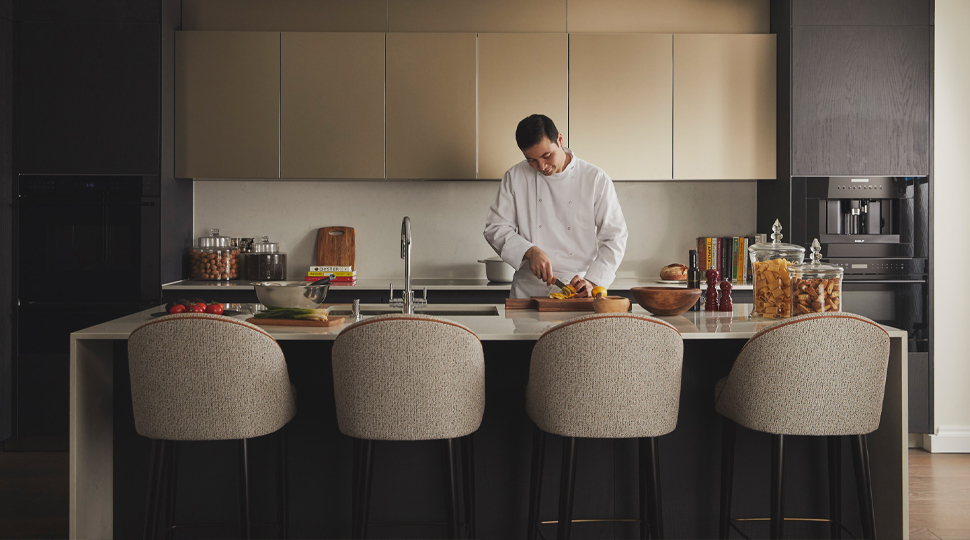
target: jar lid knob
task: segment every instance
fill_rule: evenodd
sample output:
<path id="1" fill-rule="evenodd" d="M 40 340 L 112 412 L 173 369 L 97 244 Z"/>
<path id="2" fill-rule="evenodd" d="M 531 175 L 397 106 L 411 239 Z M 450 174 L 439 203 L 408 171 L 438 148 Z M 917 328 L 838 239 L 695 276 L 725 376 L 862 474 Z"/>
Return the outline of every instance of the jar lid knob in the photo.
<path id="1" fill-rule="evenodd" d="M 781 233 L 782 227 L 779 220 L 777 218 L 772 227 L 773 234 L 771 235 L 772 239 L 772 243 L 776 244 L 780 243 L 783 236 Z"/>
<path id="2" fill-rule="evenodd" d="M 210 236 L 215 237 L 219 236 L 220 230 L 217 228 L 210 228 L 209 230 Z"/>
<path id="3" fill-rule="evenodd" d="M 821 254 L 821 246 L 817 237 L 813 241 L 811 248 L 811 253 L 810 257 L 813 265 L 817 265 L 820 264 Z"/>
<path id="4" fill-rule="evenodd" d="M 269 237 L 267 236 L 262 236 L 261 239 L 263 243 L 269 243 Z"/>

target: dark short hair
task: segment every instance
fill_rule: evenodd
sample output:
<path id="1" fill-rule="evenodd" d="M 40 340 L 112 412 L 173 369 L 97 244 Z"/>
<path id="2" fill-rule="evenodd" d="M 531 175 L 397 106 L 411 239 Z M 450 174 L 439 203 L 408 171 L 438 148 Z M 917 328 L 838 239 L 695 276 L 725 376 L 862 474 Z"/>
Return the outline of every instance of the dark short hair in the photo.
<path id="1" fill-rule="evenodd" d="M 519 122 L 515 134 L 516 142 L 520 150 L 524 150 L 540 143 L 544 135 L 552 142 L 556 144 L 559 133 L 554 123 L 549 117 L 539 114 L 533 114 Z"/>

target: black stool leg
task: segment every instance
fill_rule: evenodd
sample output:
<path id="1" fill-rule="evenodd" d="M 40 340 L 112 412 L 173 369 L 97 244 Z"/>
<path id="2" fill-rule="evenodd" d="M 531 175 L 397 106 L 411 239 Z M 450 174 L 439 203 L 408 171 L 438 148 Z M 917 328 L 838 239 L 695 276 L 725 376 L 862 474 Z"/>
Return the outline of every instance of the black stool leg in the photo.
<path id="1" fill-rule="evenodd" d="M 360 506 L 359 495 L 360 489 L 361 463 L 361 451 L 362 441 L 357 438 L 353 438 L 353 446 L 352 451 L 353 455 L 352 476 L 352 531 L 351 538 L 360 538 L 360 534 L 358 529 Z"/>
<path id="2" fill-rule="evenodd" d="M 448 538 L 455 539 L 459 538 L 459 507 L 458 484 L 459 468 L 457 460 L 457 455 L 458 449 L 456 443 L 456 439 L 445 439 L 445 449 L 447 453 L 449 505 L 447 517 Z"/>
<path id="3" fill-rule="evenodd" d="M 247 439 L 241 439 L 238 446 L 239 478 L 239 519 L 240 533 L 241 537 L 247 540 L 251 539 L 251 524 L 249 490 L 248 459 L 248 444 Z"/>
<path id="4" fill-rule="evenodd" d="M 722 428 L 721 471 L 720 500 L 719 539 L 727 539 L 729 534 L 733 485 L 734 457 L 737 430 L 737 426 L 732 420 L 724 418 Z"/>
<path id="5" fill-rule="evenodd" d="M 175 513 L 175 509 L 177 490 L 178 468 L 178 456 L 179 448 L 178 441 L 168 441 L 168 457 L 169 463 L 167 469 L 167 473 L 168 477 L 167 482 L 167 500 L 166 504 L 167 514 L 165 522 L 165 539 L 170 540 L 174 537 Z"/>
<path id="6" fill-rule="evenodd" d="M 152 442 L 149 466 L 149 476 L 148 487 L 146 497 L 146 509 L 143 536 L 144 540 L 151 540 L 155 539 L 157 503 L 161 472 L 161 459 L 163 455 L 163 441 L 153 439 Z"/>
<path id="7" fill-rule="evenodd" d="M 876 535 L 871 484 L 871 477 L 867 444 L 867 439 L 865 435 L 854 435 L 850 436 L 859 501 L 864 538 L 868 540 L 876 540 Z"/>
<path id="8" fill-rule="evenodd" d="M 562 465 L 559 507 L 558 534 L 558 540 L 568 540 L 570 534 L 575 486 L 576 456 L 578 439 L 574 437 L 565 437 L 563 442 Z"/>
<path id="9" fill-rule="evenodd" d="M 533 431 L 533 442 L 530 487 L 530 500 L 527 535 L 527 540 L 536 540 L 539 516 L 542 484 L 544 464 L 546 434 L 536 425 Z"/>
<path id="10" fill-rule="evenodd" d="M 841 522 L 841 440 L 839 436 L 827 436 L 828 454 L 828 460 L 830 519 L 834 521 L 830 526 L 832 539 L 841 539 L 841 527 L 835 522 Z"/>
<path id="11" fill-rule="evenodd" d="M 784 469 L 784 435 L 772 435 L 771 468 L 771 505 L 770 528 L 770 538 L 775 539 L 783 539 L 784 510 L 783 501 Z"/>
<path id="12" fill-rule="evenodd" d="M 277 522 L 280 538 L 288 538 L 288 468 L 286 446 L 286 428 L 285 426 L 278 431 L 277 468 Z"/>
<path id="13" fill-rule="evenodd" d="M 358 480 L 359 480 L 357 502 L 358 500 L 357 525 L 356 523 L 357 535 L 355 538 L 365 538 L 367 533 L 367 528 L 369 515 L 370 490 L 372 471 L 374 444 L 374 440 L 361 440 L 359 445 L 360 455 L 360 462 Z"/>
<path id="14" fill-rule="evenodd" d="M 474 453 L 474 434 L 469 434 L 461 439 L 463 474 L 463 478 L 464 498 L 466 521 L 468 525 L 468 538 L 475 538 L 476 534 L 475 529 L 475 476 Z"/>
<path id="15" fill-rule="evenodd" d="M 646 482 L 645 490 L 647 495 L 647 511 L 646 518 L 648 519 L 650 536 L 655 540 L 663 538 L 663 525 L 658 441 L 654 436 L 639 439 L 639 451 L 641 478 L 641 483 Z M 645 517 L 641 513 L 641 520 Z"/>

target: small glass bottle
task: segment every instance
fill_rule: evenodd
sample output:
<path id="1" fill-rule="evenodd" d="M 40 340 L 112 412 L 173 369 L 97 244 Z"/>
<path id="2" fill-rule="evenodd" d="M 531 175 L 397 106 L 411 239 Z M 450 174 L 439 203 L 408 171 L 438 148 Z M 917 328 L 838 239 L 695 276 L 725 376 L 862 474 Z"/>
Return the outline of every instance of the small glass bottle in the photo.
<path id="1" fill-rule="evenodd" d="M 689 250 L 689 261 L 687 275 L 687 289 L 700 289 L 700 272 L 698 266 L 698 254 L 697 250 Z M 690 309 L 692 311 L 700 311 L 700 298 Z"/>

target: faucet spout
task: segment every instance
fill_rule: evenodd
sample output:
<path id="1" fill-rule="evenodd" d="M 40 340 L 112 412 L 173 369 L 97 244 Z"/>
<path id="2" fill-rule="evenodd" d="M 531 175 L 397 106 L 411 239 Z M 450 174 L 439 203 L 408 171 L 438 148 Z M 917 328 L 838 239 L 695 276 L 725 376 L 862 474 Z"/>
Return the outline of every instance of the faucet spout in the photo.
<path id="1" fill-rule="evenodd" d="M 401 238 L 401 258 L 404 259 L 405 269 L 405 287 L 403 293 L 403 313 L 408 314 L 414 314 L 413 293 L 411 285 L 411 266 L 410 262 L 411 246 L 412 242 L 410 221 L 409 217 L 405 216 L 402 221 Z"/>

